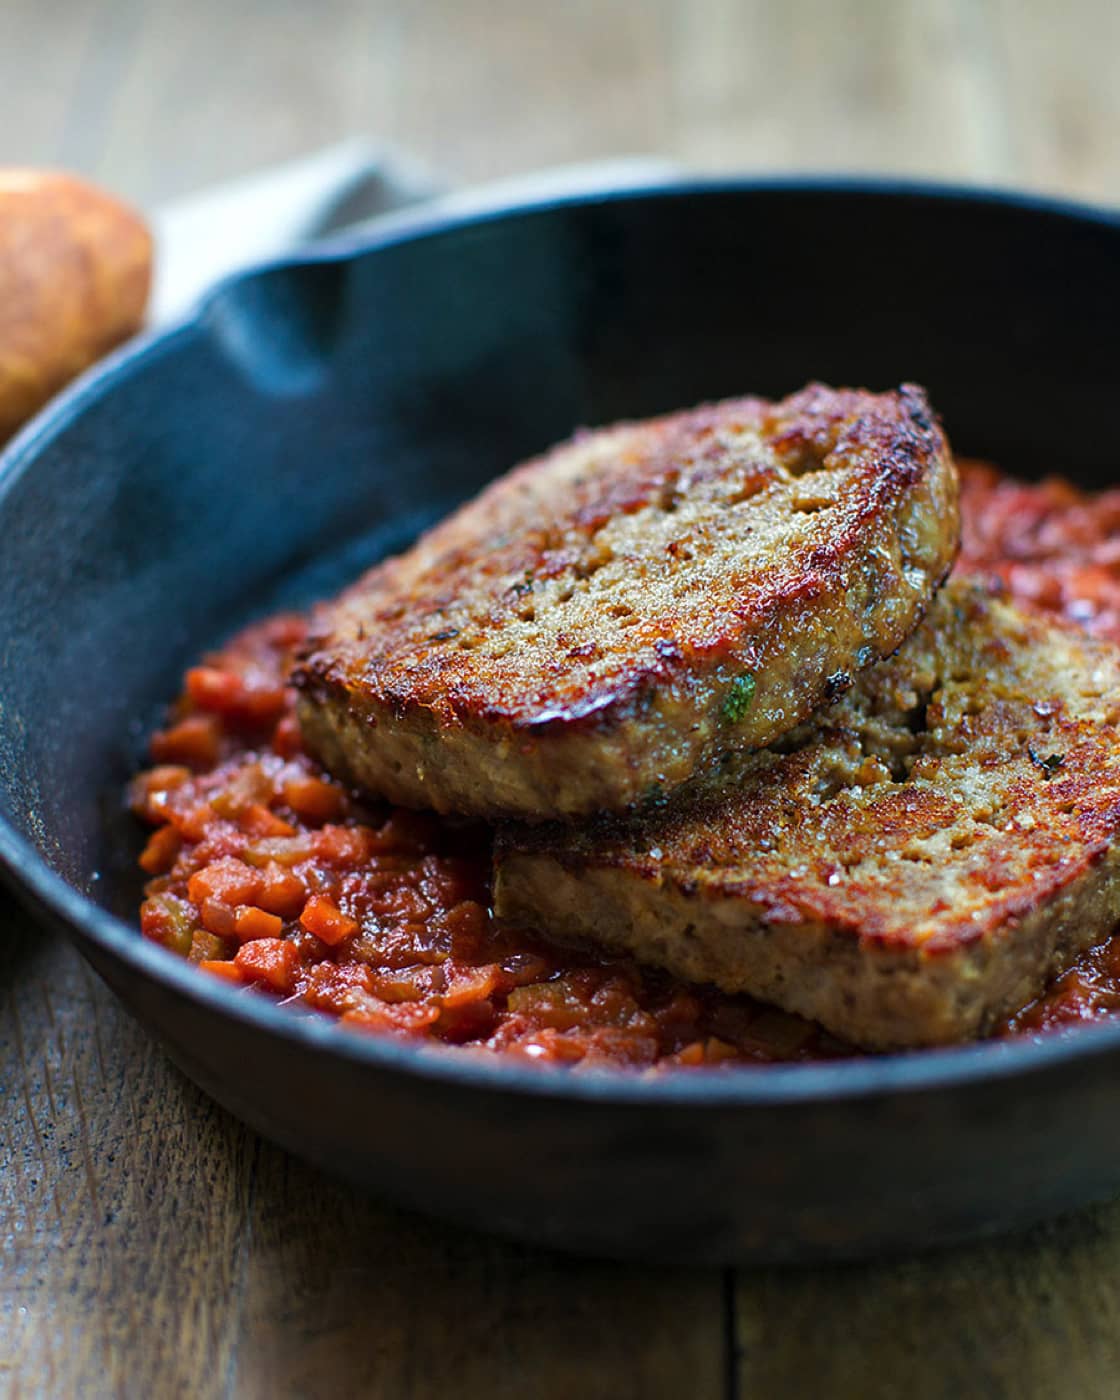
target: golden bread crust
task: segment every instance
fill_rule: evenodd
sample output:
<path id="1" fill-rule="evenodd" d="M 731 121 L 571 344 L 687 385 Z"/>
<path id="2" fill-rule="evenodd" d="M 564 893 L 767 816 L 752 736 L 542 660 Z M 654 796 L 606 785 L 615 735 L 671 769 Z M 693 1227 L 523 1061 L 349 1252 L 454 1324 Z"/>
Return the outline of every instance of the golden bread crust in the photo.
<path id="1" fill-rule="evenodd" d="M 932 1044 L 979 1036 L 1027 1003 L 1077 955 L 1108 935 L 1120 916 L 1120 650 L 1024 612 L 965 579 L 947 584 L 922 625 L 894 658 L 866 671 L 846 697 L 760 754 L 730 757 L 719 773 L 626 822 L 602 820 L 579 829 L 509 828 L 499 842 L 495 901 L 501 916 L 530 921 L 561 936 L 594 939 L 694 979 L 770 1000 L 870 1049 Z"/>
<path id="2" fill-rule="evenodd" d="M 670 791 L 725 751 L 758 749 L 798 722 L 869 663 L 893 651 L 912 630 L 955 557 L 959 532 L 956 477 L 946 441 L 921 391 L 912 385 L 884 395 L 815 385 L 777 403 L 745 398 L 585 434 L 506 475 L 422 538 L 411 550 L 376 567 L 319 616 L 297 675 L 306 741 L 333 770 L 397 802 L 478 816 L 513 815 L 536 819 L 626 808 L 656 786 Z"/>

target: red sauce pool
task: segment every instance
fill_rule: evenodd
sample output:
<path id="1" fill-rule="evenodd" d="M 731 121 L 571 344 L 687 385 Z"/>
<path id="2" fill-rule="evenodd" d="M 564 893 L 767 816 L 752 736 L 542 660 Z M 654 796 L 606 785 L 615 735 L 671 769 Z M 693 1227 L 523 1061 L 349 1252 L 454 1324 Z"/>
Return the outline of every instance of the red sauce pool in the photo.
<path id="1" fill-rule="evenodd" d="M 753 1001 L 683 984 L 625 960 L 550 945 L 539 933 L 497 926 L 488 913 L 489 833 L 484 829 L 358 800 L 304 754 L 285 675 L 304 628 L 302 618 L 286 614 L 250 628 L 190 671 L 168 727 L 153 736 L 153 766 L 134 781 L 133 807 L 154 829 L 140 862 L 150 877 L 141 914 L 142 933 L 232 983 L 338 1017 L 356 1029 L 438 1041 L 472 1051 L 582 1067 L 661 1069 L 828 1058 L 857 1053 L 811 1023 Z M 1120 642 L 1120 488 L 1089 497 L 1061 479 L 1022 484 L 981 463 L 962 463 L 964 537 L 958 570 L 991 575 L 1024 602 Z M 1035 1033 L 1109 1015 L 1120 1006 L 1120 937 L 1091 951 L 998 1034 Z"/>

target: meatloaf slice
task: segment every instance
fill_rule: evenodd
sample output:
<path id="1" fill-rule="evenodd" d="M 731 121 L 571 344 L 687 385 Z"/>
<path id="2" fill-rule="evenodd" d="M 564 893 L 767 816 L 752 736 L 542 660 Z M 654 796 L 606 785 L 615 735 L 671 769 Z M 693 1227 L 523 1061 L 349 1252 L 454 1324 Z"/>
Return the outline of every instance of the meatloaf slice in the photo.
<path id="1" fill-rule="evenodd" d="M 308 652 L 295 673 L 305 740 L 332 771 L 395 802 L 472 815 L 544 818 L 626 808 L 656 786 L 669 791 L 723 752 L 764 746 L 847 685 L 851 674 L 896 648 L 911 631 L 953 560 L 958 541 L 956 469 L 922 391 L 910 385 L 884 395 L 814 386 L 776 404 L 749 397 L 582 435 L 497 481 L 404 553 L 375 568 L 315 620 Z"/>
<path id="2" fill-rule="evenodd" d="M 697 784 L 626 823 L 606 820 L 577 829 L 509 829 L 498 842 L 495 900 L 500 916 L 628 952 L 689 979 L 756 996 L 818 1021 L 842 1038 L 871 1049 L 930 1045 L 980 1036 L 1037 996 L 1047 981 L 1120 922 L 1120 650 L 1025 613 L 967 580 L 952 580 L 898 656 L 865 672 L 847 696 L 762 754 L 729 757 L 719 783 Z"/>

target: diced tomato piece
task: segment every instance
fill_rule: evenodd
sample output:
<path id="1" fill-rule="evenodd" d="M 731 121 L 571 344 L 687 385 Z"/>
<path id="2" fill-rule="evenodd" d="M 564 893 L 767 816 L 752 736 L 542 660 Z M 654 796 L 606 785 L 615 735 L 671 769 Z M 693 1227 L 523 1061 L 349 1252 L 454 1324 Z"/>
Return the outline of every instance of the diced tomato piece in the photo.
<path id="1" fill-rule="evenodd" d="M 283 786 L 283 798 L 296 814 L 304 820 L 317 824 L 334 820 L 343 814 L 346 803 L 345 794 L 335 785 L 309 774 L 290 778 Z"/>
<path id="2" fill-rule="evenodd" d="M 210 932 L 222 938 L 234 937 L 235 931 L 235 910 L 223 901 L 213 898 L 206 898 L 201 903 L 199 913 L 202 924 Z"/>
<path id="3" fill-rule="evenodd" d="M 197 964 L 200 968 L 225 980 L 236 983 L 242 983 L 246 980 L 241 969 L 235 961 L 204 959 Z"/>
<path id="4" fill-rule="evenodd" d="M 225 857 L 204 867 L 192 875 L 188 883 L 188 895 L 195 904 L 200 905 L 208 898 L 218 899 L 231 906 L 256 903 L 262 886 L 261 873 L 233 857 Z"/>
<path id="5" fill-rule="evenodd" d="M 356 865 L 365 861 L 369 855 L 372 834 L 368 828 L 325 825 L 317 831 L 310 833 L 315 858 L 328 864 L 343 867 Z"/>
<path id="6" fill-rule="evenodd" d="M 208 803 L 199 803 L 198 805 L 173 811 L 168 810 L 167 819 L 176 827 L 185 843 L 196 843 L 205 839 L 208 825 L 214 820 L 214 812 Z"/>
<path id="7" fill-rule="evenodd" d="M 296 984 L 300 967 L 299 954 L 294 945 L 281 939 L 260 939 L 244 944 L 235 956 L 236 966 L 247 979 L 262 983 L 281 993 L 290 992 Z"/>
<path id="8" fill-rule="evenodd" d="M 216 667 L 204 665 L 189 669 L 186 678 L 186 693 L 193 704 L 199 708 L 225 717 L 235 724 L 264 725 L 277 719 L 285 705 L 283 686 L 269 677 L 246 676 Z"/>
<path id="9" fill-rule="evenodd" d="M 280 684 L 251 683 L 246 685 L 242 704 L 241 717 L 245 723 L 263 728 L 275 724 L 283 713 L 286 703 L 285 688 Z"/>
<path id="10" fill-rule="evenodd" d="M 359 926 L 357 921 L 344 914 L 330 898 L 324 895 L 314 895 L 306 904 L 300 916 L 300 924 L 329 946 L 334 946 L 358 931 Z"/>
<path id="11" fill-rule="evenodd" d="M 502 985 L 503 971 L 496 963 L 459 970 L 454 974 L 446 991 L 440 998 L 443 1007 L 450 1009 L 489 998 Z"/>
<path id="12" fill-rule="evenodd" d="M 487 917 L 485 909 L 475 901 L 463 901 L 450 909 L 443 917 L 444 927 L 450 932 L 452 955 L 459 959 L 469 961 L 478 955 L 484 944 L 487 932 Z"/>
<path id="13" fill-rule="evenodd" d="M 273 750 L 282 758 L 293 758 L 302 751 L 302 735 L 297 717 L 293 714 L 285 714 L 278 722 L 273 732 L 272 741 Z"/>
<path id="14" fill-rule="evenodd" d="M 510 989 L 545 980 L 554 966 L 549 960 L 539 954 L 525 951 L 504 957 L 501 965 L 505 984 Z"/>
<path id="15" fill-rule="evenodd" d="M 279 917 L 256 906 L 242 906 L 236 910 L 234 918 L 234 931 L 239 941 L 246 942 L 262 939 L 278 939 L 282 931 L 282 921 Z"/>
<path id="16" fill-rule="evenodd" d="M 203 665 L 188 669 L 185 679 L 185 690 L 190 699 L 197 707 L 220 713 L 236 708 L 243 691 L 242 679 L 236 674 L 210 666 Z"/>
<path id="17" fill-rule="evenodd" d="M 372 991 L 372 976 L 369 967 L 360 963 L 337 964 L 329 960 L 307 966 L 306 951 L 301 949 L 306 973 L 303 997 L 311 1006 L 340 1015 L 349 1008 L 362 1003 L 363 995 Z"/>
<path id="18" fill-rule="evenodd" d="M 156 733 L 151 740 L 151 753 L 156 762 L 162 764 L 181 764 L 196 770 L 212 768 L 220 758 L 221 724 L 213 715 L 201 714 L 189 716 L 167 729 Z"/>
<path id="19" fill-rule="evenodd" d="M 371 990 L 382 1000 L 390 1004 L 421 1001 L 433 993 L 433 972 L 430 967 L 419 965 L 409 968 L 371 972 L 369 983 Z"/>
<path id="20" fill-rule="evenodd" d="M 307 898 L 307 892 L 302 881 L 296 874 L 273 861 L 265 867 L 258 896 L 255 902 L 263 909 L 282 918 L 294 918 L 300 913 Z"/>
<path id="21" fill-rule="evenodd" d="M 340 1017 L 345 1024 L 375 1031 L 388 1031 L 417 1035 L 421 1034 L 438 1019 L 440 1012 L 436 1006 L 408 1003 L 389 1005 L 370 998 L 368 1002 L 348 1010 Z"/>
<path id="22" fill-rule="evenodd" d="M 152 875 L 162 874 L 171 869 L 174 864 L 181 846 L 181 838 L 173 826 L 167 825 L 156 830 L 149 839 L 139 859 L 139 864 L 144 871 Z"/>
<path id="23" fill-rule="evenodd" d="M 240 815 L 239 824 L 246 833 L 255 837 L 289 837 L 295 835 L 296 829 L 292 825 L 274 813 L 264 804 L 258 802 L 250 805 Z"/>
<path id="24" fill-rule="evenodd" d="M 513 989 L 509 994 L 508 1003 L 510 1010 L 531 1019 L 535 1024 L 563 1031 L 578 1028 L 589 1020 L 588 995 L 580 986 L 578 977 L 570 974 L 552 981 Z"/>

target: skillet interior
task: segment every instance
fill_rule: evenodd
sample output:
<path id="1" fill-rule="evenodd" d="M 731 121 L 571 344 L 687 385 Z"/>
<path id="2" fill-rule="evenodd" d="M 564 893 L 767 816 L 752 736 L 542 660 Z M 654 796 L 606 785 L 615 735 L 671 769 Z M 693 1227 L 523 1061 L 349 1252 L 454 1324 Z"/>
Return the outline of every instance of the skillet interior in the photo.
<path id="1" fill-rule="evenodd" d="M 471 221 L 270 269 L 224 285 L 191 323 L 119 358 L 68 395 L 4 454 L 0 488 L 0 858 L 202 1085 L 265 1133 L 327 1166 L 420 1207 L 572 1248 L 709 1260 L 849 1256 L 1008 1227 L 1120 1186 L 1115 1077 L 1120 1031 L 1093 1031 L 1063 1045 L 995 1047 L 832 1067 L 795 1067 L 667 1083 L 559 1078 L 366 1041 L 209 984 L 97 910 L 132 918 L 137 837 L 118 797 L 150 727 L 189 659 L 254 614 L 328 592 L 509 465 L 584 424 L 638 416 L 748 389 L 777 394 L 812 377 L 884 387 L 906 378 L 926 383 L 958 447 L 1024 473 L 1058 470 L 1090 486 L 1116 480 L 1115 448 L 1099 421 L 1120 376 L 1120 225 L 1111 218 L 1031 201 L 899 188 L 769 183 L 575 201 Z"/>

